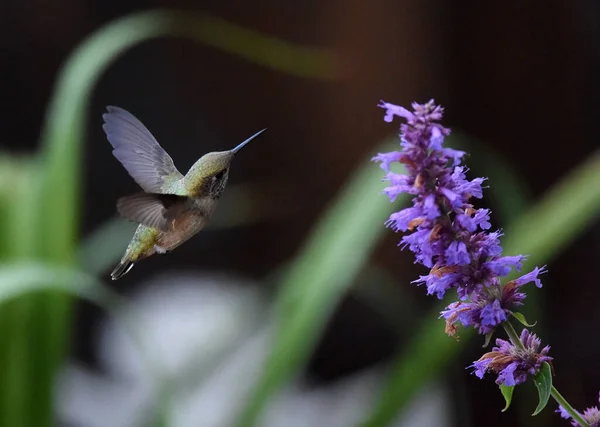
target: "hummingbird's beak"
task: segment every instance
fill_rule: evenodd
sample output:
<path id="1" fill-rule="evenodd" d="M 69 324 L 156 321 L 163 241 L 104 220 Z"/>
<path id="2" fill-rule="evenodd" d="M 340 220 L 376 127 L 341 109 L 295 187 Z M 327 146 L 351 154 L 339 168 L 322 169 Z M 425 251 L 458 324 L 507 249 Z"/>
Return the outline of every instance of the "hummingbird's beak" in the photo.
<path id="1" fill-rule="evenodd" d="M 240 150 L 252 140 L 265 131 L 268 128 L 265 128 L 247 139 L 231 150 L 231 152 L 235 154 L 236 153 Z"/>

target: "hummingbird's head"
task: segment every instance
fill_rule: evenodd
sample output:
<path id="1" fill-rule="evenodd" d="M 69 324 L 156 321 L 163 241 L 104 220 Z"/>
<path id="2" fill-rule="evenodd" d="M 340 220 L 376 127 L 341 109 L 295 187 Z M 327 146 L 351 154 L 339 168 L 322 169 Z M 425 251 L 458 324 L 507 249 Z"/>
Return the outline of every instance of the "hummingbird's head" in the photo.
<path id="1" fill-rule="evenodd" d="M 263 129 L 241 143 L 231 150 L 216 152 L 210 152 L 201 157 L 190 169 L 185 177 L 189 194 L 200 196 L 205 195 L 210 195 L 215 198 L 219 198 L 223 191 L 227 183 L 230 164 L 237 152 L 253 139 L 267 129 Z"/>

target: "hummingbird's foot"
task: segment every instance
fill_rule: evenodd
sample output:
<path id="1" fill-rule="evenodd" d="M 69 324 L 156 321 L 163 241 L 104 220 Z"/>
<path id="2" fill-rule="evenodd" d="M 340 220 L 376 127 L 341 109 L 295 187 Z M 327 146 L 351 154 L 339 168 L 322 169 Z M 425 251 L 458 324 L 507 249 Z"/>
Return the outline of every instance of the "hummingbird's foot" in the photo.
<path id="1" fill-rule="evenodd" d="M 159 254 L 166 254 L 168 250 L 160 246 L 156 245 L 154 245 L 154 251 Z"/>

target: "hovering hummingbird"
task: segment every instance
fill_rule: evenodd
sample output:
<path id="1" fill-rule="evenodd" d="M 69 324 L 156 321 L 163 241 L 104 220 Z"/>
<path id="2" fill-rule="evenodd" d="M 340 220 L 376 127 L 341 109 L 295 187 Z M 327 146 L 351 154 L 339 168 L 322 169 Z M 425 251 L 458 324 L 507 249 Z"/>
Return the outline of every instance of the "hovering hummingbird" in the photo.
<path id="1" fill-rule="evenodd" d="M 185 177 L 178 171 L 171 158 L 149 131 L 135 116 L 123 109 L 112 106 L 107 106 L 108 113 L 103 114 L 103 128 L 113 148 L 113 154 L 121 163 L 143 191 L 117 200 L 117 210 L 124 218 L 140 223 L 121 260 L 111 274 L 112 280 L 116 280 L 129 272 L 135 263 L 156 253 L 163 254 L 176 248 L 201 230 L 209 220 L 227 184 L 230 164 L 237 152 L 266 129 L 261 130 L 231 150 L 207 153 L 194 163 Z"/>

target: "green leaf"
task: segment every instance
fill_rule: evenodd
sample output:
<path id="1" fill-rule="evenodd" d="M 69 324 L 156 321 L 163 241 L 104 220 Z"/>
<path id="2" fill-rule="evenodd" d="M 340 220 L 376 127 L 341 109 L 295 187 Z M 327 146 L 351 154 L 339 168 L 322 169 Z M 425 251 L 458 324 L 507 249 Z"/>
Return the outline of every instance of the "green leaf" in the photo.
<path id="1" fill-rule="evenodd" d="M 107 270 L 115 265 L 121 257 L 135 231 L 137 224 L 118 217 L 114 217 L 106 221 L 83 239 L 78 252 L 79 262 L 83 270 L 90 274 L 99 275 L 106 273 Z"/>
<path id="2" fill-rule="evenodd" d="M 517 312 L 513 312 L 512 315 L 515 319 L 516 319 L 522 324 L 527 327 L 533 327 L 535 326 L 537 322 L 536 322 L 533 324 L 531 324 L 527 323 L 527 321 L 525 317 L 522 313 Z"/>
<path id="3" fill-rule="evenodd" d="M 51 291 L 68 294 L 88 301 L 95 304 L 103 309 L 115 319 L 129 335 L 142 356 L 141 362 L 145 369 L 145 373 L 151 381 L 155 383 L 160 395 L 158 409 L 162 410 L 169 404 L 168 383 L 166 379 L 167 371 L 156 358 L 154 349 L 159 347 L 156 343 L 150 341 L 151 337 L 144 332 L 147 330 L 141 317 L 136 311 L 134 306 L 130 306 L 126 301 L 96 278 L 83 272 L 66 267 L 60 267 L 38 262 L 20 262 L 8 264 L 0 264 L 0 313 L 3 313 L 7 306 L 26 297 L 30 297 L 43 292 Z M 26 370 L 27 366 L 20 367 Z"/>
<path id="4" fill-rule="evenodd" d="M 0 425 L 33 425 L 36 421 L 35 416 L 32 412 L 30 402 L 33 394 L 30 384 L 35 380 L 33 364 L 36 360 L 35 345 L 30 336 L 31 332 L 36 326 L 32 321 L 35 317 L 35 308 L 30 298 L 19 298 L 4 306 L 0 316 L 0 333 L 2 337 L 2 346 L 0 350 L 0 363 L 3 367 L 0 373 L 0 382 L 3 386 L 0 392 Z M 3 248 L 1 256 L 4 262 L 18 262 L 31 257 L 35 248 L 35 236 L 31 221 L 34 211 L 36 193 L 30 190 L 35 183 L 34 164 L 30 158 L 9 156 L 10 165 L 3 165 L 6 180 L 0 179 L 2 198 L 7 197 L 9 202 L 3 207 L 1 239 Z"/>
<path id="5" fill-rule="evenodd" d="M 0 264 L 0 300 L 1 305 L 19 297 L 50 289 L 68 293 L 94 302 L 103 301 L 98 280 L 91 276 L 66 267 L 57 267 L 49 264 L 36 262 L 18 262 L 20 263 Z"/>
<path id="6" fill-rule="evenodd" d="M 505 254 L 523 253 L 530 254 L 521 271 L 525 271 L 537 264 L 547 263 L 595 222 L 600 208 L 600 150 L 586 158 L 579 166 L 569 171 L 568 175 L 549 189 L 546 194 L 516 221 L 505 230 L 506 235 L 503 244 Z M 517 273 L 513 272 L 507 279 L 516 277 Z"/>
<path id="7" fill-rule="evenodd" d="M 534 382 L 538 390 L 539 399 L 539 403 L 537 407 L 532 416 L 536 415 L 544 409 L 548 402 L 551 393 L 552 381 L 552 373 L 550 365 L 546 362 L 544 362 L 541 367 L 540 371 L 538 372 L 534 378 Z"/>
<path id="8" fill-rule="evenodd" d="M 329 81 L 338 79 L 340 69 L 340 65 L 335 59 L 332 51 L 322 48 L 299 45 L 246 28 L 217 17 L 186 11 L 179 12 L 166 10 L 152 12 L 172 21 L 168 32 L 172 35 L 185 37 L 216 48 L 220 50 L 246 59 L 254 63 L 292 76 Z"/>
<path id="9" fill-rule="evenodd" d="M 483 344 L 482 348 L 486 348 L 489 344 L 494 334 L 494 331 L 488 332 L 485 336 L 484 344 Z"/>
<path id="10" fill-rule="evenodd" d="M 92 34 L 75 49 L 60 71 L 54 92 L 47 109 L 46 118 L 40 138 L 41 151 L 38 155 L 34 183 L 28 189 L 35 204 L 25 215 L 32 214 L 25 234 L 32 238 L 20 236 L 12 242 L 5 238 L 1 245 L 10 249 L 14 243 L 32 246 L 30 256 L 62 266 L 73 266 L 79 261 L 77 246 L 79 236 L 81 183 L 84 179 L 81 168 L 88 105 L 97 82 L 111 63 L 127 50 L 147 40 L 165 36 L 182 37 L 216 48 L 266 67 L 298 77 L 328 81 L 337 78 L 337 68 L 329 50 L 302 46 L 264 35 L 207 15 L 192 13 L 188 11 L 176 12 L 164 10 L 139 13 L 115 20 Z M 13 419 L 21 420 L 28 416 L 35 427 L 51 427 L 53 423 L 53 382 L 68 345 L 71 296 L 52 287 L 45 287 L 43 291 L 28 296 L 27 316 L 14 314 L 13 318 L 27 319 L 28 325 L 18 336 L 21 341 L 27 341 L 27 363 L 17 354 L 7 354 L 28 376 L 27 384 L 19 385 L 18 390 L 27 390 L 30 396 L 22 401 L 21 415 Z M 85 260 L 91 268 L 97 271 L 105 266 L 114 253 Z M 21 207 L 10 204 L 18 215 Z M 6 324 L 13 324 L 12 318 L 8 318 Z"/>
<path id="11" fill-rule="evenodd" d="M 278 319 L 276 334 L 263 372 L 253 392 L 236 425 L 241 426 L 251 426 L 256 423 L 265 404 L 274 392 L 302 368 L 336 306 L 368 259 L 372 249 L 386 229 L 383 225 L 392 208 L 387 198 L 381 194 L 383 173 L 376 164 L 368 162 L 359 169 L 317 224 L 298 255 L 288 268 L 284 271 L 276 304 Z M 382 152 L 397 148 L 397 137 L 393 142 L 381 147 Z"/>
<path id="12" fill-rule="evenodd" d="M 595 221 L 600 210 L 600 150 L 586 160 L 555 185 L 529 210 L 506 228 L 503 244 L 505 254 L 530 254 L 524 265 L 523 271 L 550 261 L 562 250 Z M 436 306 L 426 318 L 431 319 L 419 328 L 415 328 L 413 341 L 404 347 L 402 352 L 394 362 L 388 381 L 384 386 L 379 399 L 363 426 L 380 427 L 388 425 L 402 408 L 426 382 L 443 371 L 443 367 L 452 362 L 462 347 L 445 335 L 438 319 L 440 313 L 450 300 Z M 463 342 L 474 336 L 473 329 L 467 329 L 460 335 Z M 490 184 L 495 182 L 494 177 L 490 175 Z M 515 187 L 514 192 L 520 191 Z"/>
<path id="13" fill-rule="evenodd" d="M 77 232 L 78 204 L 79 185 L 81 181 L 80 164 L 86 119 L 87 105 L 97 81 L 110 64 L 129 48 L 149 39 L 165 36 L 181 36 L 251 60 L 255 62 L 296 76 L 328 80 L 335 77 L 333 61 L 328 51 L 294 44 L 258 33 L 207 15 L 164 10 L 139 13 L 115 20 L 91 35 L 77 48 L 61 70 L 54 95 L 48 108 L 47 120 L 42 135 L 44 177 L 40 191 L 43 207 L 40 211 L 38 222 L 44 245 L 42 250 L 56 259 L 75 256 L 72 251 Z"/>
<path id="14" fill-rule="evenodd" d="M 68 267 L 61 267 L 45 263 L 27 261 L 0 265 L 0 312 L 10 301 L 39 292 L 52 290 L 81 298 L 97 305 L 112 315 L 124 321 L 129 331 L 136 330 L 141 331 L 145 329 L 141 325 L 130 322 L 141 322 L 141 317 L 135 319 L 131 318 L 127 319 L 123 318 L 120 313 L 127 312 L 132 316 L 137 316 L 134 307 L 128 305 L 126 301 L 103 284 L 103 282 L 91 275 Z M 139 338 L 139 333 L 135 332 L 134 336 Z"/>
<path id="15" fill-rule="evenodd" d="M 506 405 L 502 411 L 503 412 L 505 412 L 509 407 L 511 403 L 514 390 L 515 386 L 510 386 L 500 385 L 499 387 L 502 394 L 505 400 L 506 404 Z"/>
<path id="16" fill-rule="evenodd" d="M 485 191 L 485 197 L 490 200 L 493 210 L 492 215 L 495 220 L 502 224 L 507 224 L 517 219 L 526 206 L 530 205 L 531 191 L 528 184 L 507 159 L 489 145 L 478 139 L 474 138 L 459 130 L 453 129 L 452 133 L 447 139 L 445 145 L 455 147 L 467 151 L 469 155 L 466 161 L 473 172 L 471 176 L 478 176 L 489 177 L 485 184 L 490 186 Z"/>

